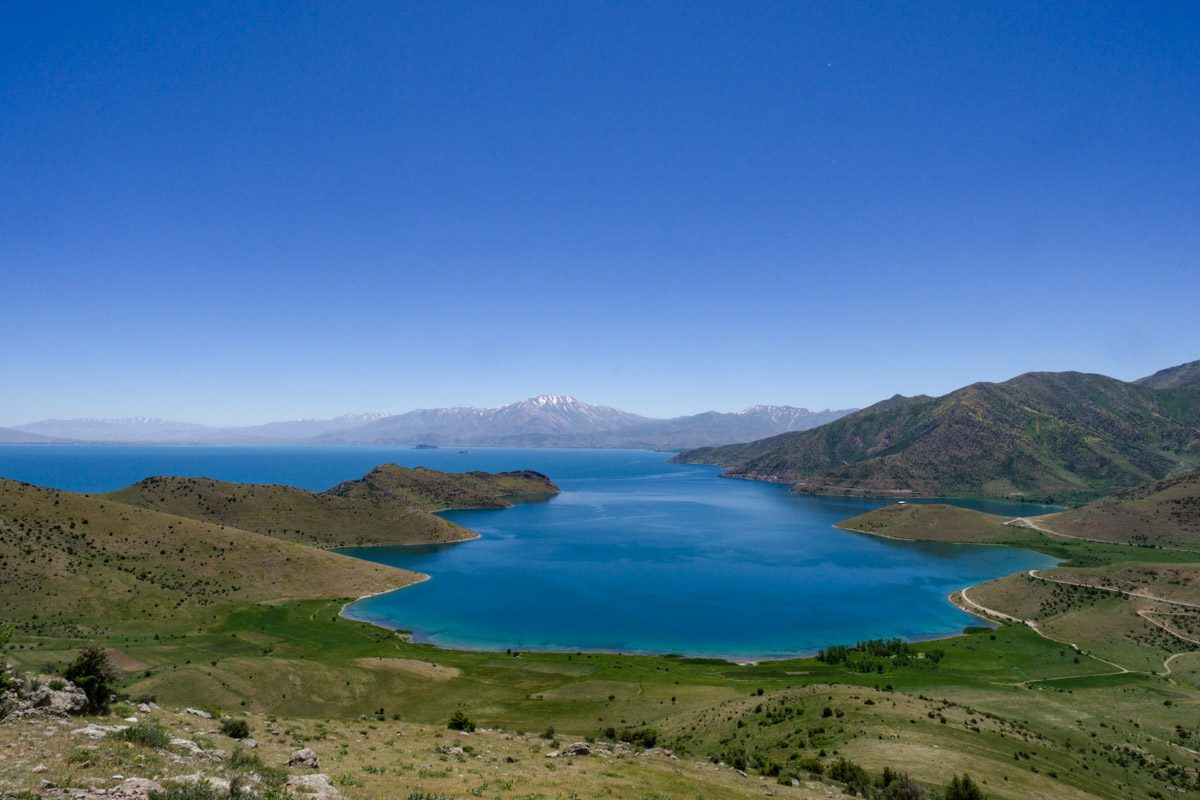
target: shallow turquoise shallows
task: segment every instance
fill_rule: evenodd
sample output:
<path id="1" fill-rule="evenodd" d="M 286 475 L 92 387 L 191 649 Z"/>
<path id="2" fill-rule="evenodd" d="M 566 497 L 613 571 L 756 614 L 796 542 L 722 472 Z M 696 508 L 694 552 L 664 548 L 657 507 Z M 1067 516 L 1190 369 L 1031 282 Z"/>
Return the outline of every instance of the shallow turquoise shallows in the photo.
<path id="1" fill-rule="evenodd" d="M 0 447 L 0 475 L 82 492 L 112 490 L 153 474 L 193 475 L 324 489 L 387 461 L 453 471 L 531 468 L 547 473 L 564 491 L 550 501 L 494 511 L 451 511 L 444 516 L 481 533 L 481 539 L 448 546 L 346 549 L 347 554 L 428 573 L 432 579 L 410 588 L 356 602 L 347 611 L 355 618 L 414 632 L 415 639 L 452 647 L 656 652 L 752 659 L 807 653 L 829 644 L 895 636 L 916 639 L 952 634 L 975 620 L 946 602 L 952 590 L 1009 573 L 1053 564 L 1048 556 L 1012 548 L 902 543 L 838 531 L 832 523 L 887 502 L 883 500 L 799 497 L 779 485 L 719 479 L 714 468 L 668 464 L 667 454 L 638 451 L 568 450 L 418 450 L 385 448 L 217 447 Z M 1016 516 L 1047 511 L 1042 507 L 970 503 L 974 507 Z"/>

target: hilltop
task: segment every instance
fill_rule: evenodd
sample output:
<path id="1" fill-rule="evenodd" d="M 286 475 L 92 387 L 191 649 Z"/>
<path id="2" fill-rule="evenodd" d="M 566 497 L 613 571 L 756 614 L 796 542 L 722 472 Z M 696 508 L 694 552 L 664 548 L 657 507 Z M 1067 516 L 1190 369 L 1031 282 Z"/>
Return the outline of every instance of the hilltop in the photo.
<path id="1" fill-rule="evenodd" d="M 907 496 L 985 496 L 1070 502 L 1095 498 L 1110 491 L 1162 478 L 1200 463 L 1200 390 L 1187 388 L 1156 389 L 1091 373 L 1028 373 L 1002 383 L 976 383 L 940 397 L 894 397 L 816 429 L 772 437 L 740 445 L 690 450 L 677 457 L 680 462 L 725 465 L 726 475 L 794 483 L 797 492 Z"/>
<path id="2" fill-rule="evenodd" d="M 1006 525 L 1008 518 L 951 505 L 900 502 L 856 516 L 835 524 L 840 529 L 904 540 L 967 543 L 1012 544 L 1020 543 L 1028 538 L 1024 529 Z"/>
<path id="3" fill-rule="evenodd" d="M 501 508 L 511 505 L 507 497 L 542 498 L 558 493 L 558 487 L 541 473 L 527 472 L 450 474 L 422 468 L 409 469 L 389 464 L 375 468 L 362 478 L 341 484 L 322 494 L 287 486 L 244 484 L 201 478 L 152 477 L 106 496 L 116 502 L 253 531 L 318 547 L 442 543 L 473 539 L 476 534 L 429 512 L 448 507 Z"/>
<path id="4" fill-rule="evenodd" d="M 1163 389 L 1181 388 L 1200 389 L 1200 360 L 1197 360 L 1161 370 L 1149 376 L 1139 379 L 1135 383 L 1152 388 Z"/>

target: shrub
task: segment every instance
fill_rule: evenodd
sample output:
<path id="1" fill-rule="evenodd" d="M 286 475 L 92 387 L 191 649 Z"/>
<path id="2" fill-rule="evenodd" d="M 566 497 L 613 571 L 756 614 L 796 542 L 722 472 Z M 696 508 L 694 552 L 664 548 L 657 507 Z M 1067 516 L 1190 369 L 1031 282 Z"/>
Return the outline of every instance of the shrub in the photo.
<path id="1" fill-rule="evenodd" d="M 960 777 L 958 776 L 953 777 L 944 795 L 944 800 L 984 800 L 984 796 L 981 789 L 976 785 L 968 775 L 965 774 Z"/>
<path id="2" fill-rule="evenodd" d="M 868 794 L 872 787 L 872 781 L 866 770 L 859 765 L 843 757 L 838 759 L 830 766 L 827 773 L 830 778 L 846 785 L 847 789 L 853 794 Z"/>
<path id="3" fill-rule="evenodd" d="M 234 749 L 226 763 L 231 769 L 240 772 L 256 774 L 267 787 L 281 787 L 286 781 L 288 774 L 284 769 L 266 765 L 258 755 L 239 746 Z"/>
<path id="4" fill-rule="evenodd" d="M 171 735 L 159 725 L 152 723 L 140 723 L 110 734 L 113 738 L 147 747 L 160 748 L 165 748 L 170 745 Z"/>
<path id="5" fill-rule="evenodd" d="M 619 737 L 619 741 L 627 743 L 631 745 L 640 746 L 644 749 L 648 749 L 656 746 L 658 734 L 656 730 L 652 728 L 643 728 L 639 729 L 626 729 L 620 732 Z"/>
<path id="6" fill-rule="evenodd" d="M 250 730 L 248 722 L 244 719 L 224 718 L 220 724 L 220 732 L 233 739 L 244 739 L 250 737 Z"/>
<path id="7" fill-rule="evenodd" d="M 73 662 L 64 670 L 63 677 L 71 681 L 83 691 L 88 701 L 87 710 L 92 713 L 106 712 L 113 697 L 113 687 L 120 678 L 118 671 L 112 664 L 105 649 L 96 643 L 84 647 Z"/>
<path id="8" fill-rule="evenodd" d="M 475 723 L 470 719 L 460 710 L 456 710 L 451 716 L 448 723 L 448 729 L 469 732 L 474 732 L 476 728 Z"/>

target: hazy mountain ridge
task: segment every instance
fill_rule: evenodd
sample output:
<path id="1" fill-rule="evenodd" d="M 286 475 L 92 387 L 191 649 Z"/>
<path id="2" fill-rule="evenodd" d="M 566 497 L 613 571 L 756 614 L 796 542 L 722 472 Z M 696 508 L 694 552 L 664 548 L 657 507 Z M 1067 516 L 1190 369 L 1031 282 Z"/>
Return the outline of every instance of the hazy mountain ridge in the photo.
<path id="1" fill-rule="evenodd" d="M 43 435 L 12 428 L 0 428 L 0 444 L 41 444 L 66 443 L 70 440 L 62 438 Z"/>
<path id="2" fill-rule="evenodd" d="M 214 427 L 149 418 L 117 420 L 47 420 L 14 428 L 27 434 L 64 436 L 81 441 L 106 442 L 241 444 L 297 443 L 326 444 L 528 447 L 584 447 L 678 449 L 744 441 L 791 430 L 802 430 L 826 423 L 850 412 L 761 405 L 730 413 L 709 412 L 663 420 L 647 417 L 604 406 L 586 404 L 568 395 L 542 395 L 493 409 L 462 407 L 416 410 L 400 414 L 357 414 L 322 420 L 301 420 L 240 427 Z"/>
<path id="3" fill-rule="evenodd" d="M 1185 388 L 1159 389 L 1098 375 L 1068 372 L 1025 374 L 1001 383 L 975 383 L 941 397 L 894 397 L 816 429 L 771 437 L 745 444 L 688 451 L 679 456 L 680 462 L 722 464 L 728 476 L 758 478 L 793 483 L 800 492 L 1050 498 L 1073 501 L 1161 478 L 1200 463 L 1200 390 Z"/>

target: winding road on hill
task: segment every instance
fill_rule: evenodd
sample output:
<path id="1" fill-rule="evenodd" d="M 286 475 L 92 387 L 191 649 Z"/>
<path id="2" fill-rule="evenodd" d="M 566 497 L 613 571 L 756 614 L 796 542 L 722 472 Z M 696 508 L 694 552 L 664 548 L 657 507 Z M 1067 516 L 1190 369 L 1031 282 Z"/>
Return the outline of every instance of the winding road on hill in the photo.
<path id="1" fill-rule="evenodd" d="M 1115 541 L 1062 533 L 1051 529 L 1037 521 L 1037 517 L 1019 517 L 1004 521 L 1003 525 L 1014 525 L 1018 527 L 1027 527 L 1051 536 L 1076 540 L 1119 546 L 1142 548 L 1143 546 L 1129 542 Z M 1168 550 L 1170 551 L 1195 553 L 1195 550 L 1185 548 L 1162 545 L 1155 545 L 1154 549 Z"/>

